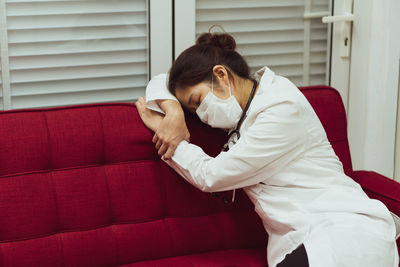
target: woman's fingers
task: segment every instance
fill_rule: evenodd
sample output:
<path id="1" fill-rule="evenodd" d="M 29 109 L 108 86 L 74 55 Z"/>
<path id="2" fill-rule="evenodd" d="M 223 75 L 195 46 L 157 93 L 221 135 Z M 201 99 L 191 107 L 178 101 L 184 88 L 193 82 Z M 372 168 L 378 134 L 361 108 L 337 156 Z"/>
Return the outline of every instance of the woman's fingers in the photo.
<path id="1" fill-rule="evenodd" d="M 155 145 L 155 147 L 158 151 L 160 148 L 163 144 L 163 143 L 159 138 Z"/>
<path id="2" fill-rule="evenodd" d="M 139 97 L 137 102 L 135 103 L 138 105 L 140 105 L 141 110 L 145 105 L 144 106 L 145 102 L 145 101 L 143 97 Z"/>
<path id="3" fill-rule="evenodd" d="M 164 117 L 158 113 L 150 110 L 146 108 L 145 98 L 139 97 L 136 103 L 137 108 L 140 116 L 145 125 L 152 130 L 155 131 L 152 141 L 154 143 L 159 155 L 162 156 L 167 153 L 167 158 L 172 157 L 176 147 L 170 139 L 165 137 L 162 133 L 160 137 L 159 127 L 161 123 L 164 119 Z M 163 128 L 168 127 L 168 125 L 164 125 Z"/>
<path id="4" fill-rule="evenodd" d="M 153 143 L 156 144 L 159 138 L 158 137 L 157 133 L 155 133 L 152 140 Z"/>
<path id="5" fill-rule="evenodd" d="M 142 104 L 140 100 L 140 96 L 139 99 L 135 102 L 137 103 L 135 103 L 138 109 L 140 115 L 142 112 Z"/>
<path id="6" fill-rule="evenodd" d="M 175 151 L 178 144 L 183 140 L 189 141 L 190 135 L 188 130 L 186 126 L 185 117 L 181 106 L 179 102 L 172 100 L 164 100 L 160 102 L 158 100 L 157 102 L 160 106 L 166 113 L 166 115 L 157 126 L 155 133 L 152 139 L 152 141 L 160 156 L 162 156 L 167 159 L 172 157 Z M 141 97 L 139 101 L 145 101 Z"/>
<path id="7" fill-rule="evenodd" d="M 158 154 L 159 156 L 163 156 L 168 149 L 168 144 L 167 146 L 164 142 L 158 150 Z"/>
<path id="8" fill-rule="evenodd" d="M 156 138 L 155 139 L 157 140 L 152 139 L 157 142 L 155 142 L 155 148 L 159 151 L 159 155 L 161 156 L 165 154 L 165 153 L 171 145 L 171 143 L 155 134 Z"/>
<path id="9" fill-rule="evenodd" d="M 172 143 L 167 141 L 155 134 L 153 137 L 152 141 L 155 145 L 156 150 L 158 150 L 158 155 L 163 156 L 164 156 L 164 159 L 170 159 L 173 155 L 176 149 L 177 145 L 175 145 L 172 141 Z"/>
<path id="10" fill-rule="evenodd" d="M 170 145 L 168 148 L 167 152 L 164 155 L 164 159 L 169 160 L 167 159 L 171 159 L 174 154 L 175 150 L 176 150 L 176 146 L 174 145 Z"/>

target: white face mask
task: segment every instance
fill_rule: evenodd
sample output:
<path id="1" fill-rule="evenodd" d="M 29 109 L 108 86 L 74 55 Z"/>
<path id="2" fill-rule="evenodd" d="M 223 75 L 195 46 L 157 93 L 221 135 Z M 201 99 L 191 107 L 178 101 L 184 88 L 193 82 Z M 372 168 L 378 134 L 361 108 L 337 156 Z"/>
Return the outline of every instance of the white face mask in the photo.
<path id="1" fill-rule="evenodd" d="M 224 100 L 220 99 L 213 94 L 213 78 L 212 80 L 212 89 L 203 100 L 199 106 L 196 110 L 196 112 L 201 121 L 209 125 L 214 128 L 230 129 L 236 126 L 241 116 L 243 111 L 236 99 L 231 93 L 231 89 L 229 79 L 228 80 L 229 93 L 230 97 Z"/>

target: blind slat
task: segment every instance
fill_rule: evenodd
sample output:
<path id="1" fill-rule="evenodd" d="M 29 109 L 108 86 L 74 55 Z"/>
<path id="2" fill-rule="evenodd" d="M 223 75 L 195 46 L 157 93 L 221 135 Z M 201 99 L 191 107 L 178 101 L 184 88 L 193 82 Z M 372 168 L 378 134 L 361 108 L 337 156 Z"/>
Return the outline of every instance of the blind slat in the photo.
<path id="1" fill-rule="evenodd" d="M 228 31 L 235 36 L 236 41 L 238 45 L 244 44 L 248 44 L 253 43 L 253 44 L 262 43 L 296 42 L 304 40 L 304 34 L 302 28 L 297 30 L 275 31 L 261 31 L 255 32 L 251 31 L 243 32 L 236 32 Z M 327 33 L 326 28 L 322 30 L 312 30 L 311 35 L 311 40 L 323 41 L 327 41 Z"/>
<path id="2" fill-rule="evenodd" d="M 294 0 L 269 0 L 267 1 L 257 0 L 237 1 L 227 0 L 196 0 L 196 10 L 209 9 L 213 9 L 211 8 L 217 9 L 221 8 L 226 9 L 237 9 L 248 8 L 279 7 L 297 6 L 304 7 L 304 1 Z M 327 0 L 313 0 L 312 6 L 327 6 Z"/>
<path id="3" fill-rule="evenodd" d="M 238 50 L 241 54 L 250 56 L 253 55 L 260 55 L 258 54 L 269 55 L 289 54 L 298 53 L 303 54 L 303 45 L 302 40 L 297 42 L 287 42 L 269 43 L 253 44 L 249 44 L 241 43 Z M 326 43 L 316 41 L 318 42 L 313 43 L 311 52 L 326 52 Z"/>
<path id="4" fill-rule="evenodd" d="M 214 9 L 222 8 L 226 9 L 229 8 L 233 9 L 234 8 L 251 8 L 272 7 L 276 7 L 297 6 L 301 6 L 305 5 L 300 1 L 296 0 L 271 0 L 267 1 L 255 0 L 240 1 L 224 0 L 196 0 L 196 10 L 215 8 Z"/>
<path id="5" fill-rule="evenodd" d="M 127 87 L 140 88 L 144 88 L 147 83 L 147 75 L 143 74 L 144 75 L 135 75 L 112 77 L 108 77 L 92 78 L 82 79 L 49 81 L 42 81 L 31 83 L 19 83 L 14 85 L 13 92 L 14 96 L 24 95 L 41 94 L 51 94 L 71 92 L 80 91 L 90 91 L 110 89 L 129 88 Z"/>
<path id="6" fill-rule="evenodd" d="M 196 13 L 196 18 L 197 22 L 236 20 L 243 20 L 245 21 L 259 19 L 269 19 L 267 20 L 276 19 L 286 19 L 295 17 L 302 18 L 305 9 L 301 6 L 296 7 L 280 8 L 281 7 L 259 8 L 245 8 L 229 10 L 224 9 L 220 9 L 200 10 Z"/>
<path id="7" fill-rule="evenodd" d="M 129 13 L 125 12 L 113 14 L 106 13 L 100 14 L 93 14 L 85 15 L 83 20 L 83 15 L 60 15 L 38 16 L 34 16 L 20 17 L 22 16 L 10 17 L 7 22 L 9 30 L 32 29 L 70 28 L 74 28 L 96 26 L 109 26 L 145 24 L 146 20 L 146 12 L 133 12 Z"/>
<path id="8" fill-rule="evenodd" d="M 31 107 L 33 108 L 40 107 L 49 107 L 56 106 L 81 104 L 90 103 L 113 102 L 132 102 L 140 96 L 144 95 L 145 89 L 143 88 L 139 90 L 136 88 L 122 88 L 124 89 L 112 90 L 107 90 L 97 91 L 96 93 L 90 92 L 73 92 L 61 94 L 38 95 L 28 96 L 16 96 L 12 98 L 13 108 L 16 109 Z"/>
<path id="9" fill-rule="evenodd" d="M 80 40 L 65 42 L 52 42 L 30 43 L 18 43 L 9 45 L 9 54 L 14 57 L 23 56 L 46 55 L 59 55 L 64 54 L 89 53 L 107 51 L 125 51 L 129 50 L 133 51 L 140 50 L 144 53 L 147 48 L 147 37 L 141 37 L 137 38 L 104 39 L 96 39 L 88 41 L 86 40 Z M 62 51 L 60 48 L 62 45 Z"/>
<path id="10" fill-rule="evenodd" d="M 141 51 L 117 51 L 113 52 L 100 52 L 94 53 L 72 54 L 66 54 L 46 56 L 34 56 L 13 58 L 11 61 L 10 68 L 12 70 L 37 69 L 50 68 L 59 68 L 75 66 L 88 66 L 112 64 L 125 63 L 145 63 L 147 59 L 147 55 Z"/>
<path id="11" fill-rule="evenodd" d="M 63 80 L 85 78 L 108 77 L 122 76 L 131 75 L 141 75 L 147 73 L 147 68 L 145 64 L 135 63 L 129 63 L 125 64 L 103 65 L 91 66 L 69 67 L 57 68 L 41 69 L 19 70 L 11 71 L 11 83 L 46 81 Z"/>
<path id="12" fill-rule="evenodd" d="M 147 28 L 146 23 L 142 25 L 127 25 L 113 26 L 91 27 L 86 27 L 78 28 L 73 30 L 68 28 L 62 29 L 46 29 L 24 30 L 9 30 L 9 43 L 27 43 L 38 42 L 61 41 L 67 42 L 77 40 L 91 40 L 115 38 L 139 37 L 143 37 L 147 36 Z"/>
<path id="13" fill-rule="evenodd" d="M 7 1 L 7 16 L 11 17 L 14 16 L 35 16 L 54 15 L 77 14 L 92 14 L 118 12 L 127 12 L 131 11 L 135 12 L 140 11 L 146 11 L 146 1 L 117 0 L 115 1 L 70 1 L 36 2 L 11 2 Z"/>
<path id="14" fill-rule="evenodd" d="M 227 32 L 231 32 L 233 33 L 237 32 L 258 31 L 264 31 L 268 28 L 268 31 L 275 31 L 298 30 L 303 30 L 302 24 L 304 19 L 298 18 L 290 18 L 288 19 L 278 19 L 272 20 L 262 19 L 258 20 L 238 21 L 234 20 L 220 23 L 221 22 L 216 21 L 202 22 L 198 22 L 196 26 L 199 32 L 207 32 L 211 25 L 218 24 L 222 26 Z"/>

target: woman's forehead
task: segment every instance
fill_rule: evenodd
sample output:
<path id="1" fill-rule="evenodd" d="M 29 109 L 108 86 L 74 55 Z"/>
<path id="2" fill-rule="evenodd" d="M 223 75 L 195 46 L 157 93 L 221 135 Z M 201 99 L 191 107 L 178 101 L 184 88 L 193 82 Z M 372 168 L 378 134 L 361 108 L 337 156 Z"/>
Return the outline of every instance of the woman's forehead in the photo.
<path id="1" fill-rule="evenodd" d="M 176 97 L 180 100 L 184 100 L 186 98 L 190 95 L 192 90 L 190 88 L 186 87 L 185 88 L 179 87 L 181 88 L 177 88 L 175 92 Z"/>
<path id="2" fill-rule="evenodd" d="M 189 86 L 178 88 L 177 88 L 176 92 L 176 96 L 179 100 L 187 102 L 189 101 L 189 97 L 192 95 L 200 95 L 204 93 L 208 93 L 210 91 L 210 87 L 205 82 L 204 84 L 203 82 L 193 86 Z"/>

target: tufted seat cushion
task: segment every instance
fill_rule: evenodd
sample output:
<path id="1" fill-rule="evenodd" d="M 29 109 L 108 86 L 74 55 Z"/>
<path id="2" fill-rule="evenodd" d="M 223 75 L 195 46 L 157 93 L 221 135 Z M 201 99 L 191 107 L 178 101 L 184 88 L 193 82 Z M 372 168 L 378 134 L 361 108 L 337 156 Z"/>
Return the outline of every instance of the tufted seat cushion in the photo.
<path id="1" fill-rule="evenodd" d="M 265 262 L 266 248 L 258 248 L 256 249 L 232 249 L 220 251 L 215 251 L 190 255 L 169 258 L 157 260 L 147 261 L 123 265 L 125 267 L 143 267 L 166 266 L 173 266 L 210 267 L 219 267 L 223 266 L 240 267 L 258 267 L 265 266 Z"/>

